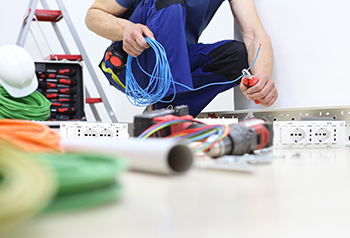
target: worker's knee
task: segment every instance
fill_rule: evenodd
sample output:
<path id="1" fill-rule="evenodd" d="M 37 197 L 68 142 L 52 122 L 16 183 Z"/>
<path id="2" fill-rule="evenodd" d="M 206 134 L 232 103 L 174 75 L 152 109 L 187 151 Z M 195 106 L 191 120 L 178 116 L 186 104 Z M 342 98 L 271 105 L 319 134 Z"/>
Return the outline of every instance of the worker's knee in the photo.
<path id="1" fill-rule="evenodd" d="M 218 74 L 223 75 L 229 80 L 233 80 L 240 76 L 243 69 L 248 67 L 248 62 L 247 51 L 244 43 L 237 41 L 230 41 L 220 46 L 209 53 L 208 56 L 211 60 L 211 63 L 204 65 L 204 70 L 211 72 L 214 74 Z"/>

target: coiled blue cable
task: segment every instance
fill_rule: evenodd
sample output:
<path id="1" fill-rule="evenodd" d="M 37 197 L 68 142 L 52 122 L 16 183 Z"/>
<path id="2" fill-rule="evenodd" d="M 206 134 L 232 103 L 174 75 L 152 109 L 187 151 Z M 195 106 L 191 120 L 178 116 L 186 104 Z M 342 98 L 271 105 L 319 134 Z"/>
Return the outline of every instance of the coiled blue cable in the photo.
<path id="1" fill-rule="evenodd" d="M 131 64 L 133 57 L 129 55 L 126 66 L 126 73 L 125 92 L 129 101 L 136 106 L 146 106 L 151 105 L 158 102 L 171 102 L 174 98 L 176 93 L 175 88 L 175 83 L 172 76 L 170 68 L 165 51 L 162 45 L 158 42 L 147 37 L 145 37 L 146 41 L 151 47 L 154 51 L 156 59 L 154 68 L 151 74 L 150 74 L 143 69 L 138 60 L 138 58 L 136 58 L 137 63 L 142 72 L 149 76 L 150 79 L 147 87 L 143 88 L 138 84 L 134 76 L 132 71 Z M 166 101 L 162 100 L 166 95 L 171 85 L 173 86 L 174 90 L 174 96 L 170 101 Z"/>
<path id="2" fill-rule="evenodd" d="M 176 89 L 175 84 L 182 86 L 191 91 L 199 90 L 210 86 L 228 84 L 234 83 L 241 79 L 245 75 L 243 74 L 235 79 L 231 81 L 210 83 L 194 89 L 189 87 L 186 85 L 174 81 L 171 71 L 170 66 L 168 62 L 165 50 L 161 44 L 157 41 L 147 37 L 145 37 L 146 42 L 149 44 L 154 51 L 156 60 L 154 68 L 151 74 L 145 71 L 140 64 L 137 57 L 136 58 L 137 63 L 142 72 L 149 76 L 150 79 L 147 87 L 143 88 L 138 84 L 133 74 L 132 69 L 131 63 L 134 58 L 129 55 L 127 60 L 126 67 L 125 92 L 128 99 L 131 104 L 142 107 L 152 105 L 158 102 L 169 103 L 173 101 L 175 97 L 176 93 Z M 174 90 L 173 96 L 169 101 L 162 100 L 166 95 L 171 85 Z M 259 47 L 254 60 L 247 70 L 249 70 L 255 63 L 257 59 L 260 49 L 260 45 Z"/>

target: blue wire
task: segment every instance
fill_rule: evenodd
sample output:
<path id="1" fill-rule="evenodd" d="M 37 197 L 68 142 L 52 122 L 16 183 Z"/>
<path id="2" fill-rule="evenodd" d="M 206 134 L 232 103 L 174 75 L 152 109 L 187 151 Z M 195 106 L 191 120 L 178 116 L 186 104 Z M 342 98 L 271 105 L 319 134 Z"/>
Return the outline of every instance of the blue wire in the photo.
<path id="1" fill-rule="evenodd" d="M 133 74 L 131 64 L 134 58 L 129 55 L 127 60 L 126 67 L 125 93 L 130 103 L 136 106 L 140 106 L 140 107 L 152 105 L 158 102 L 169 103 L 173 101 L 175 97 L 176 93 L 176 89 L 175 84 L 186 88 L 191 91 L 199 90 L 210 86 L 227 84 L 234 83 L 241 79 L 244 75 L 244 74 L 237 78 L 231 81 L 210 83 L 194 89 L 189 87 L 186 85 L 174 81 L 171 71 L 170 66 L 168 62 L 165 50 L 161 44 L 157 41 L 147 37 L 145 37 L 146 42 L 149 44 L 154 51 L 156 60 L 154 68 L 151 74 L 145 71 L 140 64 L 138 59 L 136 56 L 136 61 L 139 67 L 143 73 L 150 77 L 149 83 L 146 88 L 142 88 L 137 82 Z M 166 95 L 169 90 L 170 86 L 173 86 L 173 97 L 169 100 L 162 100 Z M 260 49 L 259 47 L 254 60 L 247 70 L 249 70 L 255 63 L 257 59 Z"/>
<path id="2" fill-rule="evenodd" d="M 139 67 L 144 73 L 150 77 L 150 80 L 146 88 L 142 88 L 137 82 L 132 72 L 131 64 L 133 57 L 129 55 L 126 66 L 126 79 L 125 92 L 129 101 L 136 106 L 145 106 L 151 105 L 157 102 L 165 102 L 165 103 L 173 101 L 176 93 L 175 88 L 175 83 L 172 76 L 167 58 L 164 47 L 160 43 L 156 41 L 146 37 L 146 41 L 152 48 L 154 50 L 156 62 L 152 73 L 150 74 L 143 69 L 140 64 L 137 57 L 136 59 Z M 174 94 L 172 99 L 168 101 L 162 100 L 168 92 L 171 85 L 173 85 L 174 89 Z"/>

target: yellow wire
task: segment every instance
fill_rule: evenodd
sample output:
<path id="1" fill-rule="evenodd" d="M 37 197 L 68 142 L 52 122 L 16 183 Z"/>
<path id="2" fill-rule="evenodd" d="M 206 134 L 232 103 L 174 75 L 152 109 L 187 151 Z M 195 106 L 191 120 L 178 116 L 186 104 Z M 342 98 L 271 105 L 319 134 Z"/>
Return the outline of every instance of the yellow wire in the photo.
<path id="1" fill-rule="evenodd" d="M 27 155 L 20 152 L 11 147 L 0 138 L 0 225 L 0 237 L 4 237 L 1 235 L 7 233 L 32 217 L 42 210 L 52 199 L 56 191 L 56 180 L 51 171 L 49 166 L 31 158 Z"/>

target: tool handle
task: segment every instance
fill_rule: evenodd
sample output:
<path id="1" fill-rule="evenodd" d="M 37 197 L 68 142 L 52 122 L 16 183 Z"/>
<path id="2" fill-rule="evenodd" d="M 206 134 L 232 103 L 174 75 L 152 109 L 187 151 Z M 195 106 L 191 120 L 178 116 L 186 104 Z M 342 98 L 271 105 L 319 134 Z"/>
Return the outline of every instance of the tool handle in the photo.
<path id="1" fill-rule="evenodd" d="M 75 88 L 71 88 L 67 87 L 69 88 L 59 88 L 51 89 L 51 88 L 46 90 L 47 92 L 58 93 L 62 94 L 75 95 L 77 90 Z"/>
<path id="2" fill-rule="evenodd" d="M 46 73 L 51 73 L 59 75 L 74 76 L 76 75 L 76 70 L 74 69 L 66 68 L 64 69 L 46 69 Z"/>
<path id="3" fill-rule="evenodd" d="M 62 69 L 58 70 L 57 74 L 71 76 L 71 77 L 76 75 L 76 70 L 74 69 Z"/>
<path id="4" fill-rule="evenodd" d="M 47 99 L 51 99 L 56 98 L 54 99 L 68 98 L 71 96 L 67 94 L 48 93 L 43 93 L 43 94 Z"/>
<path id="5" fill-rule="evenodd" d="M 71 86 L 76 85 L 77 81 L 77 80 L 73 78 L 74 79 L 58 79 L 58 82 L 56 83 L 66 84 Z"/>
<path id="6" fill-rule="evenodd" d="M 49 78 L 47 79 L 39 78 L 39 81 L 42 82 L 58 83 L 67 85 L 72 86 L 73 86 L 77 84 L 77 80 L 73 78 L 72 79 L 66 78 L 60 78 L 62 79 L 51 78 L 53 79 Z"/>
<path id="7" fill-rule="evenodd" d="M 44 72 L 46 73 L 38 73 L 38 78 L 45 79 L 63 78 L 70 78 L 70 76 L 57 74 L 55 73 L 48 73 Z"/>
<path id="8" fill-rule="evenodd" d="M 58 107 L 67 107 L 72 106 L 68 103 L 64 103 L 56 102 L 51 102 L 51 106 Z"/>
<path id="9" fill-rule="evenodd" d="M 250 77 L 250 79 L 248 79 L 245 77 L 244 78 L 243 76 L 242 83 L 248 87 L 251 87 L 257 84 L 259 80 L 258 78 L 254 77 Z M 257 104 L 261 104 L 259 103 L 261 102 L 256 99 L 254 99 L 254 102 Z"/>
<path id="10" fill-rule="evenodd" d="M 44 71 L 40 71 L 36 72 L 42 77 L 46 77 L 45 76 L 46 75 L 52 74 L 59 75 L 71 76 L 71 77 L 76 75 L 76 71 L 75 69 L 65 68 L 63 69 L 47 69 Z M 43 74 L 44 76 L 42 76 Z"/>
<path id="11" fill-rule="evenodd" d="M 45 89 L 52 88 L 69 88 L 69 85 L 65 84 L 60 84 L 49 82 L 39 82 L 40 87 Z"/>
<path id="12" fill-rule="evenodd" d="M 53 98 L 49 101 L 54 102 L 64 102 L 71 103 L 75 103 L 75 100 L 71 98 Z"/>
<path id="13" fill-rule="evenodd" d="M 58 113 L 60 113 L 70 115 L 72 115 L 76 113 L 76 111 L 74 107 L 63 107 L 61 108 L 53 108 L 52 107 L 51 112 Z"/>
<path id="14" fill-rule="evenodd" d="M 250 82 L 249 80 L 250 84 L 249 85 L 250 87 L 256 85 L 258 83 L 259 79 L 255 77 L 251 77 Z"/>

